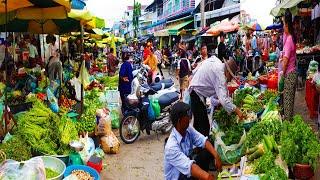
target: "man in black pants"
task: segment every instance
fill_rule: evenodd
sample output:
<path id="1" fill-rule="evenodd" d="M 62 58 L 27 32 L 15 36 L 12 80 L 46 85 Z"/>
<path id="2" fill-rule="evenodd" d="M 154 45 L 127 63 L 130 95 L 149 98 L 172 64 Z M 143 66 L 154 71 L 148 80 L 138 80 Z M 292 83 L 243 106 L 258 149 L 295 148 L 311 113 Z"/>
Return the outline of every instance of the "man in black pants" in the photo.
<path id="1" fill-rule="evenodd" d="M 191 107 L 194 117 L 194 125 L 195 129 L 205 136 L 208 136 L 210 128 L 206 105 L 206 98 L 214 97 L 214 98 L 219 100 L 219 102 L 228 113 L 235 112 L 242 120 L 243 115 L 239 108 L 238 108 L 233 104 L 231 99 L 228 95 L 228 92 L 226 84 L 231 81 L 234 75 L 238 68 L 236 63 L 233 59 L 223 63 L 215 56 L 213 56 L 208 59 L 204 61 L 192 78 L 189 88 L 190 93 Z"/>

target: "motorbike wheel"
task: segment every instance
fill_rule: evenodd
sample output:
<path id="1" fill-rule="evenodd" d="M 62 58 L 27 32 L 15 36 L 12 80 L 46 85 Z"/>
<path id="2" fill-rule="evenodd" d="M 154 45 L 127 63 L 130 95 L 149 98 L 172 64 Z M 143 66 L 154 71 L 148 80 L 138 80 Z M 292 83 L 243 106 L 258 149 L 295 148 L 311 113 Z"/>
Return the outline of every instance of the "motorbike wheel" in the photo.
<path id="1" fill-rule="evenodd" d="M 162 129 L 161 132 L 162 134 L 166 134 L 172 130 L 173 126 L 173 125 L 171 122 L 170 124 L 165 127 L 167 128 Z"/>
<path id="2" fill-rule="evenodd" d="M 131 144 L 137 140 L 140 134 L 140 124 L 136 116 L 128 115 L 130 116 L 126 116 L 121 120 L 120 129 L 119 127 L 120 135 L 120 136 L 123 142 L 124 142 L 127 144 Z"/>

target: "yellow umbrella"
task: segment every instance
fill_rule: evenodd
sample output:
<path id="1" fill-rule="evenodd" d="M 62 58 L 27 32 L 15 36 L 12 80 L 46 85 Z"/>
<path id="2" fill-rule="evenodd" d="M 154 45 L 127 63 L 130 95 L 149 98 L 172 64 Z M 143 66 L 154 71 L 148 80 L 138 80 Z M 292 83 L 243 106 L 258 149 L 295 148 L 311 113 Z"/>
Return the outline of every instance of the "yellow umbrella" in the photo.
<path id="1" fill-rule="evenodd" d="M 7 0 L 7 8 L 8 12 L 21 8 L 32 6 L 34 5 L 28 0 Z M 4 3 L 0 3 L 0 13 L 5 13 L 5 5 Z"/>
<path id="2" fill-rule="evenodd" d="M 93 16 L 89 11 L 85 10 L 81 10 L 71 9 L 72 10 L 68 13 L 68 17 L 81 21 L 81 23 L 85 23 L 92 20 Z"/>
<path id="3" fill-rule="evenodd" d="M 17 12 L 16 16 L 18 19 L 25 20 L 31 20 L 29 19 L 36 20 L 57 19 L 65 19 L 68 17 L 66 12 L 67 12 L 65 7 L 63 6 L 56 6 L 58 7 L 43 8 L 31 7 L 18 9 Z"/>

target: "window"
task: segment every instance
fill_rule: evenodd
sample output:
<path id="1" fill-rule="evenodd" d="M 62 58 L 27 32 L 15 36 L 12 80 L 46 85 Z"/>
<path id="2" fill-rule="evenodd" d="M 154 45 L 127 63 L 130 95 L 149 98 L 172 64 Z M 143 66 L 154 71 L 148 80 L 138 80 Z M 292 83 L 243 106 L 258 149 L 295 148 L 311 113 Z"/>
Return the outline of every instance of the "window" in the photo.
<path id="1" fill-rule="evenodd" d="M 180 10 L 180 0 L 175 0 L 175 12 L 176 12 Z"/>
<path id="2" fill-rule="evenodd" d="M 182 0 L 182 7 L 184 8 L 188 8 L 189 6 L 189 1 L 191 0 Z"/>

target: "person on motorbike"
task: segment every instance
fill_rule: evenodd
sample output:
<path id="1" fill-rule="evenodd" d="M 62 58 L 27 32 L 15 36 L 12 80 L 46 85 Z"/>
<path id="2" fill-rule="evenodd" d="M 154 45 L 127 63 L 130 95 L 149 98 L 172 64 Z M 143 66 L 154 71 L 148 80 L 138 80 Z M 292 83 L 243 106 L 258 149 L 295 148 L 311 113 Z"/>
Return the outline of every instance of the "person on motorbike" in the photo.
<path id="1" fill-rule="evenodd" d="M 235 61 L 231 59 L 221 61 L 215 56 L 213 56 L 208 59 L 204 61 L 192 78 L 189 88 L 191 104 L 191 108 L 194 116 L 194 128 L 204 135 L 208 137 L 210 128 L 209 123 L 208 114 L 207 116 L 206 98 L 214 97 L 214 98 L 218 99 L 220 103 L 226 111 L 230 113 L 234 112 L 238 115 L 240 119 L 243 119 L 243 115 L 239 108 L 234 105 L 231 98 L 228 95 L 228 90 L 226 84 L 231 81 L 235 74 L 238 69 L 238 67 Z"/>
<path id="2" fill-rule="evenodd" d="M 222 165 L 221 160 L 217 152 L 207 138 L 200 133 L 191 126 L 189 125 L 192 117 L 191 109 L 189 105 L 182 102 L 177 102 L 172 108 L 170 115 L 170 119 L 173 123 L 174 127 L 165 145 L 164 156 L 164 172 L 166 180 L 176 180 L 180 179 L 187 180 L 192 178 L 212 180 L 214 179 L 214 176 L 208 173 L 209 167 L 209 163 L 215 159 L 215 163 L 216 167 L 220 172 Z M 194 151 L 193 146 L 200 148 Z M 191 157 L 196 157 L 193 159 L 189 158 Z"/>
<path id="3" fill-rule="evenodd" d="M 122 110 L 124 110 L 125 101 L 126 99 L 126 95 L 130 94 L 131 92 L 131 86 L 133 78 L 133 73 L 132 75 L 133 70 L 131 62 L 129 60 L 129 53 L 125 51 L 123 51 L 122 54 L 122 59 L 123 63 L 120 68 L 119 73 L 119 81 L 118 90 L 119 90 L 122 103 Z"/>

